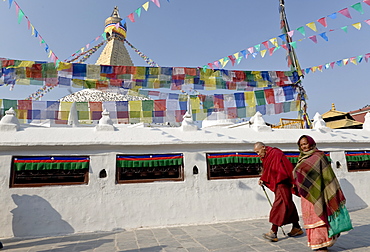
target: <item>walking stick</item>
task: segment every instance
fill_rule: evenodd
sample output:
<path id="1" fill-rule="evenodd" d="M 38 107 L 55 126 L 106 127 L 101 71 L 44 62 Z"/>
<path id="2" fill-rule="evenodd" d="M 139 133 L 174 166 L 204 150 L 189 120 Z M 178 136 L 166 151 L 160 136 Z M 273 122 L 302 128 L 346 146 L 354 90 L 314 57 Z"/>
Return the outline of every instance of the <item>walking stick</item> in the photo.
<path id="1" fill-rule="evenodd" d="M 263 184 L 261 186 L 269 203 L 272 208 L 272 204 L 268 195 Z M 285 237 L 286 235 L 282 226 L 279 227 L 281 228 L 283 234 L 284 234 Z"/>

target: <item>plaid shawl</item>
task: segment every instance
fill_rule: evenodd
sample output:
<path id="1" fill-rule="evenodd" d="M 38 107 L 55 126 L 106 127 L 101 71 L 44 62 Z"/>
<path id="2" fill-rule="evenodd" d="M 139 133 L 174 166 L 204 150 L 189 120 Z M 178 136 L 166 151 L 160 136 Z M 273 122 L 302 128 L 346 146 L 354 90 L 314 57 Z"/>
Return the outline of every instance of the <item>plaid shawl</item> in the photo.
<path id="1" fill-rule="evenodd" d="M 314 209 L 319 218 L 329 225 L 328 217 L 335 218 L 340 210 L 340 208 L 344 205 L 346 201 L 337 179 L 327 158 L 323 152 L 314 147 L 312 150 L 307 152 L 301 152 L 299 160 L 293 172 L 294 179 L 300 195 L 309 201 L 314 205 Z"/>

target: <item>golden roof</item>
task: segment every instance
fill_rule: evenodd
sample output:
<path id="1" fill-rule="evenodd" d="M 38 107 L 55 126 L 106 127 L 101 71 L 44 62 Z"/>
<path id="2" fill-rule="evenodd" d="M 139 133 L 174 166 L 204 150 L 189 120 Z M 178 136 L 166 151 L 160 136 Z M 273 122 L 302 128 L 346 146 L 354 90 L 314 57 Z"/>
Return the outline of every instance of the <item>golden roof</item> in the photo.
<path id="1" fill-rule="evenodd" d="M 327 112 L 323 114 L 322 113 L 322 118 L 325 119 L 333 117 L 342 116 L 347 115 L 349 113 L 338 111 L 336 109 L 334 103 L 332 103 L 332 109 Z"/>
<path id="2" fill-rule="evenodd" d="M 363 125 L 363 123 L 349 119 L 342 119 L 333 121 L 330 122 L 326 122 L 326 126 L 333 129 L 350 128 L 358 128 L 358 127 Z"/>

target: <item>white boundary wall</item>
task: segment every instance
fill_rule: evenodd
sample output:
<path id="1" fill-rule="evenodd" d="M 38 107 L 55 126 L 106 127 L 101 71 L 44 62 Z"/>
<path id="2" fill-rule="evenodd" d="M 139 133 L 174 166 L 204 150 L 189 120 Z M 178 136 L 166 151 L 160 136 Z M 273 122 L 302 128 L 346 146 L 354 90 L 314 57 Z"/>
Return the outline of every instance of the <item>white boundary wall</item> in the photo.
<path id="1" fill-rule="evenodd" d="M 223 222 L 268 217 L 270 207 L 261 188 L 257 184 L 258 178 L 207 180 L 206 153 L 213 152 L 253 151 L 253 144 L 257 141 L 262 141 L 271 146 L 278 147 L 285 151 L 298 151 L 296 141 L 302 134 L 308 134 L 316 140 L 319 150 L 330 151 L 333 163 L 340 162 L 341 168 L 334 168 L 348 201 L 347 206 L 350 210 L 365 208 L 370 204 L 370 196 L 368 192 L 370 177 L 370 171 L 348 173 L 344 155 L 344 150 L 370 150 L 370 131 L 362 130 L 335 130 L 324 133 L 317 130 L 302 130 L 282 129 L 263 132 L 256 131 L 246 126 L 231 128 L 207 128 L 195 131 L 184 131 L 180 128 L 134 128 L 116 125 L 116 131 L 96 131 L 90 127 L 63 127 L 57 128 L 23 127 L 18 131 L 1 132 L 0 147 L 0 178 L 2 211 L 0 219 L 0 237 L 28 237 L 58 235 L 72 233 L 106 231 L 147 227 L 156 227 Z M 18 188 L 9 188 L 9 182 L 12 156 L 24 155 L 85 155 L 90 156 L 89 185 L 55 186 Z M 176 182 L 163 182 L 115 184 L 115 159 L 117 154 L 157 154 L 184 153 L 184 181 Z M 106 168 L 107 178 L 99 178 L 99 171 Z M 199 174 L 193 175 L 194 164 L 199 168 Z M 297 207 L 300 209 L 299 198 L 294 196 Z M 273 194 L 269 192 L 270 198 L 273 199 Z"/>

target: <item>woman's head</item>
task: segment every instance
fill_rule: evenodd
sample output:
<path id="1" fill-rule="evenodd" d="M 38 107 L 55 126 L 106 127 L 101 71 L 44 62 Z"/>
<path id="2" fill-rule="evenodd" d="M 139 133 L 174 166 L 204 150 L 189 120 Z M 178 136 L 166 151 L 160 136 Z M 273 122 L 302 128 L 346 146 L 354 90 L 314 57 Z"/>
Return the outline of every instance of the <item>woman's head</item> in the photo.
<path id="1" fill-rule="evenodd" d="M 316 147 L 316 144 L 313 138 L 307 135 L 302 135 L 299 139 L 297 144 L 298 144 L 299 149 L 304 152 L 310 151 Z"/>

